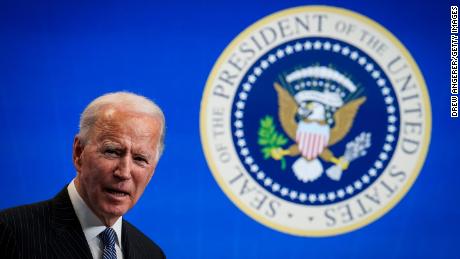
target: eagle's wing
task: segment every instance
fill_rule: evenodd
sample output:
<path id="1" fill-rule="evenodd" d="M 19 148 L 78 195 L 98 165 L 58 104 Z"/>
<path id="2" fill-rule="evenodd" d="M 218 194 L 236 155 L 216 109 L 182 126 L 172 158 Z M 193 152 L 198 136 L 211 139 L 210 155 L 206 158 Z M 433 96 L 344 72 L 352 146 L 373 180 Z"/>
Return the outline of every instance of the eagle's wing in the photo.
<path id="1" fill-rule="evenodd" d="M 286 133 L 291 139 L 295 141 L 296 135 L 297 124 L 295 120 L 295 116 L 297 111 L 297 104 L 293 97 L 283 88 L 279 84 L 275 82 L 274 87 L 278 94 L 279 115 L 279 119 L 283 128 Z"/>
<path id="2" fill-rule="evenodd" d="M 344 106 L 337 110 L 334 115 L 335 126 L 331 131 L 330 136 L 331 136 L 329 141 L 328 146 L 331 146 L 338 142 L 344 138 L 351 128 L 353 124 L 354 119 L 360 106 L 366 101 L 366 97 L 362 97 L 355 100 L 351 101 Z"/>

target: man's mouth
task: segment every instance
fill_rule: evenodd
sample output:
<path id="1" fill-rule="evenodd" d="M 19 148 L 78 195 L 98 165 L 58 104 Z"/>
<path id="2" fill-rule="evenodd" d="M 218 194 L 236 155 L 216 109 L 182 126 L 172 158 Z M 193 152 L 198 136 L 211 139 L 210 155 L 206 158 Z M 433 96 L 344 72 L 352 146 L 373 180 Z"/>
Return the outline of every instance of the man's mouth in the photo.
<path id="1" fill-rule="evenodd" d="M 130 193 L 123 190 L 111 188 L 105 188 L 105 191 L 115 196 L 120 197 L 128 196 L 129 194 Z"/>

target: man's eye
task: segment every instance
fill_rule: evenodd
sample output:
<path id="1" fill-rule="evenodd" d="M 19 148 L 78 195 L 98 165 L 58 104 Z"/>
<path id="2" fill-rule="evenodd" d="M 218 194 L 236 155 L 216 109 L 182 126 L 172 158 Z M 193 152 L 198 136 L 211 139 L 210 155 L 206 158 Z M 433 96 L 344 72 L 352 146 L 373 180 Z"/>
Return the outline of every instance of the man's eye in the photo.
<path id="1" fill-rule="evenodd" d="M 143 157 L 139 156 L 135 156 L 134 159 L 135 161 L 139 163 L 146 164 L 148 163 L 147 159 L 146 159 Z"/>
<path id="2" fill-rule="evenodd" d="M 105 151 L 104 149 L 104 154 L 109 155 L 107 156 L 112 156 L 114 157 L 119 155 L 119 152 L 117 150 L 113 149 L 106 149 Z"/>

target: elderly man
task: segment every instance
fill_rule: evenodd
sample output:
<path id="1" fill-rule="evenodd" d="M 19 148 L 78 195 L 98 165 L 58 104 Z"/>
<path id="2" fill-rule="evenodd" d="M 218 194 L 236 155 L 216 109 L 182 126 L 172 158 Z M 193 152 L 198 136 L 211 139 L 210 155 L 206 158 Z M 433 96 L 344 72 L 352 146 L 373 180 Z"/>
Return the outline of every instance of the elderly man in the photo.
<path id="1" fill-rule="evenodd" d="M 151 179 L 162 151 L 165 128 L 164 116 L 159 107 L 145 97 L 125 92 L 118 92 L 104 95 L 96 99 L 87 106 L 80 119 L 80 131 L 75 138 L 73 146 L 73 161 L 77 174 L 70 184 L 51 200 L 10 209 L 0 212 L 0 258 L 145 258 L 165 258 L 162 250 L 146 236 L 121 217 L 136 204 Z"/>

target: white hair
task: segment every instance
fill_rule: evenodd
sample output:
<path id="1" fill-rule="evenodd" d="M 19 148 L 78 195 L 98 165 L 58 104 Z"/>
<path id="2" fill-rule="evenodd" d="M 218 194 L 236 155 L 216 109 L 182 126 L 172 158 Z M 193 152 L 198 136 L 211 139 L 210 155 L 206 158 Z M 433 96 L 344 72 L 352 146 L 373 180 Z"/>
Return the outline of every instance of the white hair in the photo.
<path id="1" fill-rule="evenodd" d="M 152 117 L 161 119 L 162 125 L 159 145 L 158 150 L 158 159 L 164 149 L 164 143 L 166 127 L 165 126 L 165 117 L 160 107 L 146 97 L 125 91 L 108 93 L 101 96 L 92 101 L 84 110 L 80 118 L 78 135 L 82 143 L 85 145 L 88 139 L 88 135 L 100 115 L 100 111 L 102 111 L 104 107 L 111 106 L 120 107 L 131 111 L 145 114 Z"/>

